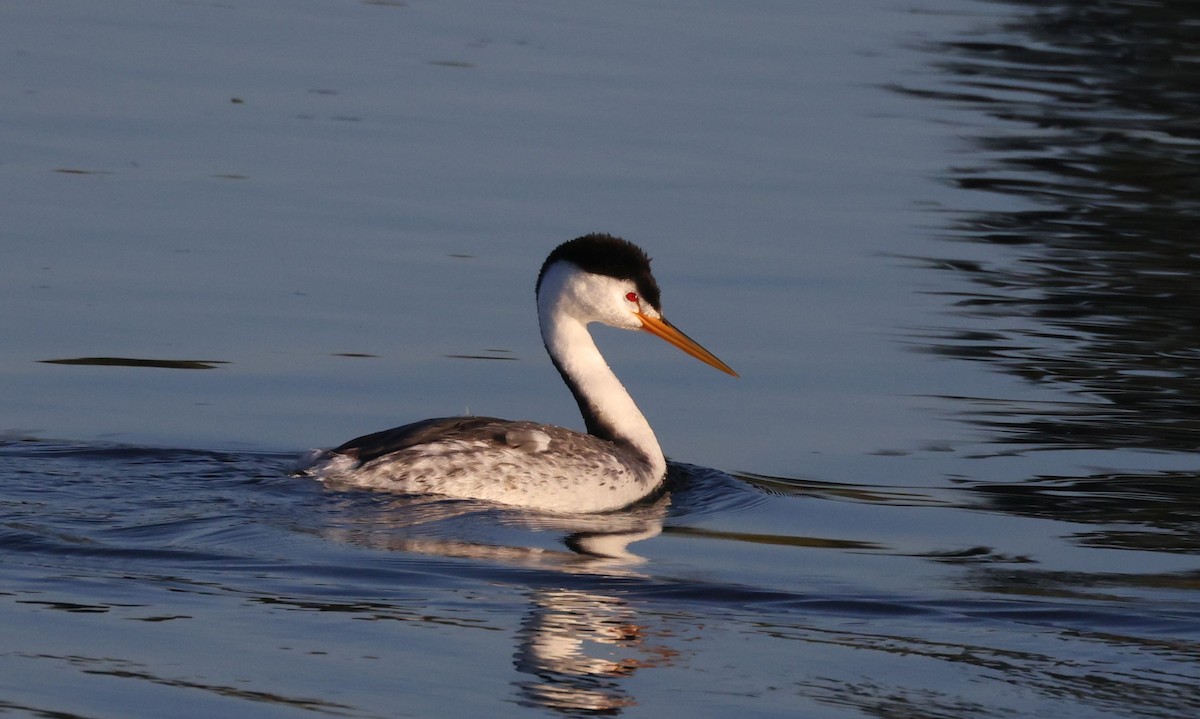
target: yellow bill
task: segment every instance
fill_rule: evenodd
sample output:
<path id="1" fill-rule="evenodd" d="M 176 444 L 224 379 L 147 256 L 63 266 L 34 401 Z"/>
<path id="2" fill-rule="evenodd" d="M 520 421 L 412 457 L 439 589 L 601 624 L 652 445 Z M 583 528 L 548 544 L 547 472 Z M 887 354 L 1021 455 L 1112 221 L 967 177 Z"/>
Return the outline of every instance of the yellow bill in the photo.
<path id="1" fill-rule="evenodd" d="M 652 318 L 640 312 L 635 313 L 642 323 L 642 329 L 668 342 L 686 353 L 727 374 L 737 377 L 739 375 L 722 361 L 695 341 L 674 326 L 664 318 Z"/>

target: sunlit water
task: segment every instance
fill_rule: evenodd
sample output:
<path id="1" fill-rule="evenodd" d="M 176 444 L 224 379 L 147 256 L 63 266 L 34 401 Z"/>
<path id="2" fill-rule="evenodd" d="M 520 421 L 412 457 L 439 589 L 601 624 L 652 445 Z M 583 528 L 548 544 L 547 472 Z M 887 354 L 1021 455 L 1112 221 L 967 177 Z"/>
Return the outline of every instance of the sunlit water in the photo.
<path id="1" fill-rule="evenodd" d="M 1200 215 L 1200 36 L 1185 3 L 988 3 L 963 0 L 888 7 L 877 3 L 523 5 L 394 3 L 8 3 L 0 12 L 6 71 L 0 185 L 6 207 L 0 280 L 4 341 L 0 346 L 0 714 L 61 717 L 422 716 L 1186 717 L 1200 710 L 1200 531 L 1196 216 Z M 466 502 L 331 489 L 291 474 L 304 450 L 419 418 L 466 412 L 581 424 L 540 347 L 531 304 L 536 266 L 556 242 L 593 230 L 623 234 L 651 250 L 669 315 L 743 374 L 736 382 L 644 337 L 597 334 L 673 457 L 667 492 L 628 510 L 599 516 L 549 516 Z"/>

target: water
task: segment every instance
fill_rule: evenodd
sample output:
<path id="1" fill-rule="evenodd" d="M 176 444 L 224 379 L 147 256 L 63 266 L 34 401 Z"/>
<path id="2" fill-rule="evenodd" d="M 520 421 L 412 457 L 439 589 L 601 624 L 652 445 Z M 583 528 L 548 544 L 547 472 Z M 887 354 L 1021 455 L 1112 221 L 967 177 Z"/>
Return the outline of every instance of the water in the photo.
<path id="1" fill-rule="evenodd" d="M 17 716 L 442 716 L 1181 717 L 1200 709 L 1200 564 L 1197 560 L 1196 220 L 1200 151 L 1196 24 L 1186 3 L 1016 3 L 934 0 L 918 3 L 504 5 L 464 3 L 8 3 L 0 13 L 5 65 L 0 193 L 5 197 L 0 362 L 0 711 Z M 742 373 L 735 381 L 646 338 L 600 331 L 597 337 L 674 457 L 668 495 L 611 516 L 551 517 L 463 502 L 331 490 L 288 474 L 302 451 L 422 417 L 468 412 L 580 425 L 539 344 L 531 302 L 536 267 L 556 242 L 593 230 L 627 235 L 653 254 L 668 316 Z"/>

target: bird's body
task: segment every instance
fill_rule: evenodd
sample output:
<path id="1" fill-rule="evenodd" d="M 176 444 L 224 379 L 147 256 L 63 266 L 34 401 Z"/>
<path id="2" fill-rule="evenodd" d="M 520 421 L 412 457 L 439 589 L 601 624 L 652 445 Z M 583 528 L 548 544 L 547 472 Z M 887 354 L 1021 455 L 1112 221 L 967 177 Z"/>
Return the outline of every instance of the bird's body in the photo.
<path id="1" fill-rule="evenodd" d="M 476 499 L 557 512 L 597 512 L 622 508 L 656 492 L 665 477 L 666 461 L 651 427 L 598 351 L 585 325 L 595 321 L 622 328 L 647 330 L 730 375 L 736 373 L 662 318 L 658 287 L 649 271 L 649 258 L 635 245 L 607 235 L 588 235 L 558 246 L 544 262 L 537 283 L 539 322 L 547 351 L 577 401 L 589 432 L 585 434 L 552 425 L 481 417 L 431 419 L 360 437 L 321 454 L 309 473 L 330 481 L 408 493 L 425 493 Z"/>
<path id="2" fill-rule="evenodd" d="M 427 420 L 353 440 L 330 454 L 328 469 L 340 469 L 355 485 L 390 490 L 447 495 L 530 507 L 553 512 L 601 511 L 628 506 L 656 490 L 660 478 L 644 458 L 609 441 L 556 426 L 527 421 L 514 421 L 485 417 L 454 417 Z"/>

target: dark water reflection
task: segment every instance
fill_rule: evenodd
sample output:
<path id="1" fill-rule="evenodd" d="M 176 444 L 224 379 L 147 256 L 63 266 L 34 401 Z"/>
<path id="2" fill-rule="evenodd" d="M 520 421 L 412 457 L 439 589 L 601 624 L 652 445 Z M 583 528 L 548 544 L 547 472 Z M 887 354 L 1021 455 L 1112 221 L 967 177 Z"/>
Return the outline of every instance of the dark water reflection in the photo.
<path id="1" fill-rule="evenodd" d="M 1061 519 L 1086 525 L 1095 525 L 1095 529 L 1076 533 L 1073 540 L 1085 546 L 1193 554 L 1200 552 L 1200 478 L 1196 473 L 1166 472 L 1155 474 L 1102 474 L 1084 477 L 1041 477 L 1021 483 L 977 483 L 968 490 L 979 497 L 982 505 L 1029 517 Z M 1192 588 L 1200 587 L 1197 575 L 1182 584 Z"/>
<path id="2" fill-rule="evenodd" d="M 1200 195 L 1200 22 L 1195 2 L 1183 1 L 1015 3 L 1022 10 L 1015 20 L 972 36 L 932 46 L 944 84 L 935 88 L 903 88 L 907 92 L 978 113 L 987 120 L 969 121 L 970 159 L 948 171 L 947 180 L 962 188 L 997 193 L 1019 200 L 1014 208 L 969 212 L 947 227 L 950 239 L 1002 247 L 1007 260 L 930 259 L 929 264 L 969 279 L 970 289 L 954 297 L 955 307 L 968 324 L 928 331 L 928 345 L 940 354 L 993 364 L 1021 378 L 1074 395 L 1075 401 L 1044 403 L 1017 402 L 991 397 L 964 397 L 973 420 L 988 428 L 998 442 L 1046 447 L 1195 451 L 1200 444 Z"/>

